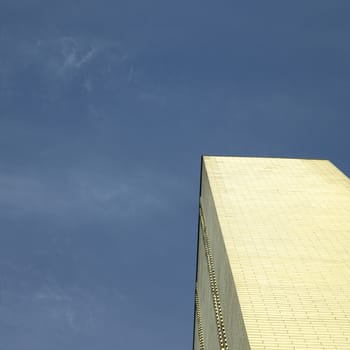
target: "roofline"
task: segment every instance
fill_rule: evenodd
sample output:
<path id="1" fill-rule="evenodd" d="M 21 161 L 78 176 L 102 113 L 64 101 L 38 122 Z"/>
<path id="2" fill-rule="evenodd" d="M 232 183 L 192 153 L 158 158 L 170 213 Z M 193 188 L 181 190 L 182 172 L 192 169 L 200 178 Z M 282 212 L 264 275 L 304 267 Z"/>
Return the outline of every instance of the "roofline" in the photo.
<path id="1" fill-rule="evenodd" d="M 267 159 L 279 159 L 298 160 L 309 160 L 322 161 L 326 161 L 331 162 L 331 161 L 327 159 L 315 158 L 304 158 L 296 157 L 276 156 L 268 156 L 250 155 L 244 156 L 240 155 L 224 154 L 204 154 L 200 157 L 203 158 L 201 159 L 209 157 L 228 158 L 248 158 Z"/>

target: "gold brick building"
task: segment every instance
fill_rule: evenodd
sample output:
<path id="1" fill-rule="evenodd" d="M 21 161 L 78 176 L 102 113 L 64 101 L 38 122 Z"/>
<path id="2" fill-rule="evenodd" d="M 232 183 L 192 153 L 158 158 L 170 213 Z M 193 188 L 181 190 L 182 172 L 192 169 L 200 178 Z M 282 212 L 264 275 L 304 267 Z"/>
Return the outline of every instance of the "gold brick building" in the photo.
<path id="1" fill-rule="evenodd" d="M 194 338 L 193 344 L 194 350 L 234 350 L 338 349 L 350 350 L 350 180 L 329 161 L 319 160 L 229 157 L 203 157 L 202 163 L 195 307 Z"/>

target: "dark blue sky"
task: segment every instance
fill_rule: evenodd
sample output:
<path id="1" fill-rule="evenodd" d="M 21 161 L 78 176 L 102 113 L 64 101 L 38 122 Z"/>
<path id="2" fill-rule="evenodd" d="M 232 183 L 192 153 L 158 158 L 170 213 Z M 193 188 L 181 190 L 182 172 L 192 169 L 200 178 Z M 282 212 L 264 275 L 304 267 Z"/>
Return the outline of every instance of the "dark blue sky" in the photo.
<path id="1" fill-rule="evenodd" d="M 201 154 L 219 154 L 322 158 L 330 159 L 349 176 L 350 122 L 350 5 L 349 1 L 203 1 L 86 0 L 82 1 L 0 0 L 0 348 L 5 350 L 148 349 L 192 349 L 193 300 L 200 158 Z"/>

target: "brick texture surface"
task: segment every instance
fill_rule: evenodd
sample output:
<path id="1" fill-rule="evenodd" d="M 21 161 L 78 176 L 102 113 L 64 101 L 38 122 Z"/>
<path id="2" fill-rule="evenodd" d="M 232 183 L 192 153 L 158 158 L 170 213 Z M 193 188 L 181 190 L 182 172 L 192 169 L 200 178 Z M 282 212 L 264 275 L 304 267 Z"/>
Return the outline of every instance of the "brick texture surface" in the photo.
<path id="1" fill-rule="evenodd" d="M 328 161 L 293 159 L 226 157 L 203 157 L 201 204 L 212 252 L 229 349 L 318 349 L 350 349 L 350 180 Z M 214 315 L 203 243 L 200 237 L 197 284 L 206 349 L 220 349 Z"/>

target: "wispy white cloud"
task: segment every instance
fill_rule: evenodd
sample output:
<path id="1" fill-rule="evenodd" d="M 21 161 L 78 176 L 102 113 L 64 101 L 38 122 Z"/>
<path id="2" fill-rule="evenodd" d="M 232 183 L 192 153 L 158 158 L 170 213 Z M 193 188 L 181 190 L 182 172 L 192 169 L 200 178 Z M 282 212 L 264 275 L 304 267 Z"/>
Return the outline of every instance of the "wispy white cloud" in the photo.
<path id="1" fill-rule="evenodd" d="M 112 291 L 106 288 L 102 291 L 95 290 L 89 291 L 82 288 L 63 288 L 50 284 L 29 291 L 13 290 L 2 291 L 2 301 L 1 299 L 2 312 L 0 316 L 0 323 L 9 320 L 14 327 L 22 327 L 26 325 L 27 330 L 41 329 L 49 324 L 51 328 L 63 329 L 82 334 L 93 334 L 99 331 L 104 326 L 104 322 L 107 317 L 114 316 L 109 312 L 108 303 L 114 303 L 117 310 L 121 301 L 126 301 L 126 297 L 114 290 Z"/>
<path id="2" fill-rule="evenodd" d="M 58 80 L 68 81 L 73 77 L 78 77 L 77 72 L 83 72 L 84 74 L 78 78 L 86 81 L 96 68 L 100 75 L 103 72 L 109 73 L 115 68 L 125 63 L 128 59 L 127 53 L 120 42 L 100 37 L 85 37 L 73 36 L 30 38 L 17 38 L 9 36 L 0 35 L 0 46 L 3 50 L 0 54 L 0 77 L 6 85 L 10 85 L 11 80 L 17 73 L 29 68 L 33 70 L 43 78 L 48 80 L 52 83 Z M 129 67 L 126 63 L 125 72 L 126 78 L 129 73 Z M 91 80 L 87 85 L 81 84 L 85 88 L 91 86 Z M 40 71 L 36 70 L 40 65 Z"/>
<path id="3" fill-rule="evenodd" d="M 91 92 L 93 90 L 93 86 L 92 79 L 89 77 L 87 77 L 83 83 L 83 86 L 86 91 Z"/>
<path id="4" fill-rule="evenodd" d="M 128 177 L 116 175 L 115 179 L 99 174 L 76 170 L 63 175 L 62 178 L 51 178 L 43 176 L 34 177 L 15 174 L 0 174 L 0 205 L 2 212 L 13 217 L 36 214 L 52 214 L 56 216 L 64 216 L 76 213 L 119 218 L 132 216 L 139 212 L 146 216 L 166 209 L 169 204 L 169 200 L 165 198 L 158 186 L 159 182 L 159 176 L 155 175 L 153 180 L 150 176 L 146 179 L 137 175 Z M 170 182 L 164 186 L 169 186 L 173 191 L 176 184 Z"/>
<path id="5" fill-rule="evenodd" d="M 49 286 L 45 286 L 36 291 L 34 291 L 34 299 L 41 301 L 41 300 L 54 301 L 60 302 L 65 301 L 72 301 L 73 297 L 61 288 Z"/>
<path id="6" fill-rule="evenodd" d="M 139 93 L 138 98 L 141 102 L 146 103 L 154 104 L 159 105 L 161 106 L 166 104 L 167 100 L 166 96 L 163 94 L 159 92 L 149 90 L 151 91 L 144 91 Z"/>
<path id="7" fill-rule="evenodd" d="M 61 51 L 63 59 L 62 70 L 71 69 L 79 69 L 90 62 L 98 52 L 97 46 L 93 45 L 89 45 L 88 47 L 84 47 L 76 38 L 72 37 L 64 37 L 60 39 Z"/>

